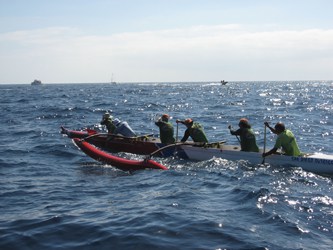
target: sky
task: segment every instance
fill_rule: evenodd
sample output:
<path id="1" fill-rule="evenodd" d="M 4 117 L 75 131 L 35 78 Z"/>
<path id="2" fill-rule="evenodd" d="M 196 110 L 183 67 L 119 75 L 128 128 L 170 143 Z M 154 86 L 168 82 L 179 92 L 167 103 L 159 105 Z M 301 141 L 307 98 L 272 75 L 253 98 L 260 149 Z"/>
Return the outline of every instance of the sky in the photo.
<path id="1" fill-rule="evenodd" d="M 45 83 L 91 83 L 110 82 L 113 74 L 113 80 L 117 82 L 162 82 L 243 81 L 284 81 L 307 80 L 333 80 L 333 0 L 134 0 L 0 0 L 0 84 L 29 83 L 35 79 L 39 79 Z"/>

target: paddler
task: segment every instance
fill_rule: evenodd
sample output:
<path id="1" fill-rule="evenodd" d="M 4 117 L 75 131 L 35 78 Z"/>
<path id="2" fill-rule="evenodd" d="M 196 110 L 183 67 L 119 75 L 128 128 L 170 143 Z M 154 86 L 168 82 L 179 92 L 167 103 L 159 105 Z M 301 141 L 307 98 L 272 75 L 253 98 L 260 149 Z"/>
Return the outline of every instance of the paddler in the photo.
<path id="1" fill-rule="evenodd" d="M 163 114 L 155 123 L 155 125 L 159 127 L 160 135 L 160 139 L 162 143 L 167 144 L 171 144 L 175 143 L 174 133 L 174 129 L 172 123 L 169 122 L 170 116 L 167 114 Z"/>
<path id="2" fill-rule="evenodd" d="M 284 124 L 280 122 L 276 123 L 275 127 L 274 128 L 270 127 L 268 122 L 264 122 L 265 126 L 269 128 L 272 132 L 278 135 L 274 146 L 271 150 L 267 152 L 262 154 L 263 157 L 265 157 L 272 154 L 275 154 L 280 147 L 284 151 L 284 155 L 291 156 L 300 156 L 301 154 L 295 138 L 293 134 L 290 130 L 286 129 Z"/>
<path id="3" fill-rule="evenodd" d="M 113 134 L 116 128 L 116 127 L 113 123 L 113 117 L 109 114 L 111 113 L 106 112 L 103 116 L 101 121 L 100 123 L 101 125 L 105 125 L 108 131 L 108 133 L 109 133 Z"/>
<path id="4" fill-rule="evenodd" d="M 190 136 L 194 142 L 197 142 L 208 143 L 208 141 L 203 128 L 202 125 L 197 122 L 195 122 L 190 118 L 188 118 L 184 120 L 176 120 L 176 123 L 180 123 L 184 124 L 187 128 L 182 139 L 181 138 L 181 142 L 185 142 Z"/>
<path id="5" fill-rule="evenodd" d="M 240 136 L 241 151 L 252 152 L 259 152 L 259 147 L 257 146 L 256 139 L 255 135 L 248 120 L 245 118 L 241 118 L 238 125 L 240 129 L 236 130 L 233 130 L 230 124 L 228 127 L 229 129 L 231 134 L 236 136 Z"/>

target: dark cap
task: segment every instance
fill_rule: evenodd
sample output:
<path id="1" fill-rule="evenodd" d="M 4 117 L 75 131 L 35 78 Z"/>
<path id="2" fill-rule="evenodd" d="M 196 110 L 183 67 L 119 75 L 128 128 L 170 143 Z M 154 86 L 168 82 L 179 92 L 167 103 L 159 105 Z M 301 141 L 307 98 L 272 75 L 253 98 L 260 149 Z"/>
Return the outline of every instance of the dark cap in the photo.
<path id="1" fill-rule="evenodd" d="M 193 123 L 193 120 L 191 118 L 187 118 L 186 120 L 185 118 L 184 124 L 189 124 Z"/>
<path id="2" fill-rule="evenodd" d="M 239 122 L 240 124 L 249 125 L 249 123 L 247 119 L 245 118 L 241 118 Z"/>
<path id="3" fill-rule="evenodd" d="M 171 117 L 167 114 L 164 114 L 161 116 L 162 120 L 167 120 Z"/>
<path id="4" fill-rule="evenodd" d="M 282 122 L 278 122 L 277 124 L 276 122 L 275 129 L 276 130 L 279 132 L 283 132 L 285 130 L 285 126 Z"/>

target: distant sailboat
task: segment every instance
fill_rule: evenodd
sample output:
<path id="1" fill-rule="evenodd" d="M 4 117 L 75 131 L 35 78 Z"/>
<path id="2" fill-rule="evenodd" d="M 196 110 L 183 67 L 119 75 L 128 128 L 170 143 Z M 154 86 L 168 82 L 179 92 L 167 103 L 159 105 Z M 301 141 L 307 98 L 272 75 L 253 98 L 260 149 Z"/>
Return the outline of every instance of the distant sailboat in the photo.
<path id="1" fill-rule="evenodd" d="M 110 83 L 113 84 L 117 84 L 116 81 L 113 80 L 113 74 L 112 72 L 111 81 Z"/>

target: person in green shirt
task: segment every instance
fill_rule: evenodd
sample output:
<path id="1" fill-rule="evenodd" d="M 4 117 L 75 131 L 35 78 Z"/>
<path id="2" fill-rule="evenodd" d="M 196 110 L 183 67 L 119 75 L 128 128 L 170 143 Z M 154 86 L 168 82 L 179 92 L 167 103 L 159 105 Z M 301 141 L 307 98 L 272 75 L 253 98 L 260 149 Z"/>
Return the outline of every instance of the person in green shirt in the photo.
<path id="1" fill-rule="evenodd" d="M 162 143 L 167 144 L 171 144 L 175 143 L 174 133 L 174 129 L 172 124 L 169 122 L 170 116 L 167 114 L 163 114 L 155 123 L 155 125 L 159 127 L 160 133 L 160 139 Z"/>
<path id="2" fill-rule="evenodd" d="M 116 127 L 113 123 L 113 118 L 107 111 L 103 116 L 101 121 L 100 123 L 101 125 L 105 125 L 108 131 L 108 133 L 109 133 L 113 134 L 116 128 Z"/>
<path id="3" fill-rule="evenodd" d="M 208 143 L 208 141 L 203 128 L 198 122 L 195 122 L 190 118 L 187 119 L 183 121 L 181 120 L 176 120 L 176 123 L 180 123 L 184 124 L 187 128 L 182 139 L 181 138 L 181 142 L 185 142 L 190 136 L 194 142 L 197 142 Z"/>
<path id="4" fill-rule="evenodd" d="M 278 135 L 274 147 L 269 151 L 262 154 L 263 157 L 276 153 L 279 148 L 280 148 L 284 151 L 284 155 L 291 156 L 300 156 L 301 154 L 295 138 L 293 134 L 290 130 L 286 129 L 284 124 L 280 122 L 276 123 L 275 127 L 273 128 L 269 126 L 268 122 L 264 122 L 265 126 L 269 128 L 272 132 Z"/>
<path id="5" fill-rule="evenodd" d="M 246 118 L 242 118 L 239 122 L 239 129 L 237 130 L 233 130 L 230 125 L 228 127 L 232 135 L 240 136 L 241 151 L 254 152 L 259 152 L 259 147 L 257 146 L 256 139 L 255 135 L 251 127 L 251 126 Z"/>

